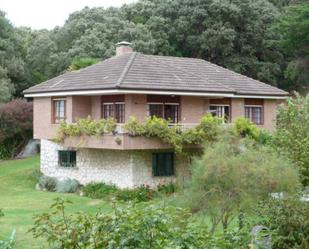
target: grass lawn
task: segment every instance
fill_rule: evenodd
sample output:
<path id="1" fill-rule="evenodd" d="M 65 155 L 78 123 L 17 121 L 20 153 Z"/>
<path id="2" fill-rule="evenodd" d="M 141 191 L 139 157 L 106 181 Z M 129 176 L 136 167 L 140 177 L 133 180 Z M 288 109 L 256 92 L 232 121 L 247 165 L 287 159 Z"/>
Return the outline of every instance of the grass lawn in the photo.
<path id="1" fill-rule="evenodd" d="M 33 226 L 33 221 L 32 217 L 37 214 L 47 211 L 52 203 L 54 198 L 59 197 L 70 200 L 74 203 L 67 208 L 68 212 L 82 211 L 91 213 L 96 211 L 99 207 L 107 211 L 111 209 L 110 205 L 106 202 L 99 200 L 90 199 L 85 197 L 81 197 L 75 194 L 65 194 L 45 192 L 35 190 L 35 183 L 30 176 L 33 171 L 34 170 L 39 168 L 39 156 L 26 159 L 5 161 L 0 162 L 0 208 L 3 209 L 5 216 L 0 218 L 0 238 L 9 236 L 14 227 L 16 230 L 16 238 L 17 242 L 16 247 L 17 249 L 42 248 L 46 248 L 42 242 L 34 239 L 33 240 L 32 234 L 26 232 Z"/>

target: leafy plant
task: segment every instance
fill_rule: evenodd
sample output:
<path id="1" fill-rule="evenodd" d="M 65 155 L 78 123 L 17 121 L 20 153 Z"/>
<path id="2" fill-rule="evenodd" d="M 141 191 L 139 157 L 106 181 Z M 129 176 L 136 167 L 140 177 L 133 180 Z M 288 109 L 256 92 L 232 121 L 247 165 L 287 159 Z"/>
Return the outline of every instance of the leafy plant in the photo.
<path id="1" fill-rule="evenodd" d="M 260 131 L 256 126 L 256 125 L 249 120 L 245 118 L 241 118 L 241 117 L 236 119 L 233 125 L 233 129 L 232 131 L 239 136 L 244 137 L 249 137 L 253 139 L 258 140 L 259 139 Z"/>
<path id="2" fill-rule="evenodd" d="M 271 192 L 292 192 L 299 188 L 298 172 L 289 161 L 284 158 L 280 158 L 276 152 L 271 149 L 248 140 L 226 134 L 217 142 L 206 146 L 202 157 L 195 160 L 192 166 L 192 176 L 186 196 L 193 211 L 199 211 L 204 212 L 211 217 L 212 227 L 213 232 L 220 223 L 225 231 L 232 221 L 240 212 L 251 210 L 255 202 L 267 198 Z"/>
<path id="3" fill-rule="evenodd" d="M 54 191 L 56 190 L 57 180 L 56 178 L 47 176 L 46 175 L 42 175 L 39 180 L 39 184 L 38 182 L 40 188 L 44 190 L 50 191 Z"/>
<path id="4" fill-rule="evenodd" d="M 300 249 L 309 249 L 309 203 L 307 202 L 300 201 L 298 197 L 289 197 L 282 199 L 270 199 L 262 203 L 257 211 L 260 223 L 264 224 L 272 230 L 274 234 L 273 249 L 287 249 L 291 248 Z"/>
<path id="5" fill-rule="evenodd" d="M 58 181 L 57 180 L 55 190 L 56 192 L 65 193 L 76 193 L 80 188 L 80 183 L 75 179 L 64 179 L 66 180 Z"/>
<path id="6" fill-rule="evenodd" d="M 112 213 L 105 213 L 99 212 L 94 215 L 80 212 L 75 214 L 67 215 L 65 205 L 71 203 L 57 198 L 56 201 L 51 207 L 52 211 L 36 216 L 34 225 L 30 230 L 35 238 L 44 238 L 52 248 L 58 248 L 73 249 L 77 248 L 108 249 L 117 249 L 121 248 L 136 249 L 153 249 L 170 248 L 185 249 L 218 248 L 226 249 L 233 248 L 247 248 L 248 243 L 249 233 L 241 230 L 233 231 L 228 231 L 224 234 L 210 235 L 206 228 L 191 222 L 191 214 L 186 210 L 179 208 L 157 205 L 131 205 L 123 207 L 114 206 Z"/>
<path id="7" fill-rule="evenodd" d="M 63 141 L 66 136 L 70 137 L 86 135 L 91 136 L 101 136 L 107 133 L 110 133 L 114 131 L 116 127 L 116 121 L 112 118 L 107 119 L 93 120 L 89 117 L 88 117 L 84 119 L 78 119 L 76 123 L 77 124 L 70 124 L 63 122 L 62 122 L 57 130 L 57 135 L 55 139 L 56 141 L 61 142 Z"/>
<path id="8" fill-rule="evenodd" d="M 115 193 L 117 190 L 116 186 L 103 183 L 99 183 L 91 182 L 93 183 L 89 183 L 84 186 L 83 185 L 82 191 L 85 196 L 92 198 L 104 198 L 112 193 Z"/>
<path id="9" fill-rule="evenodd" d="M 159 184 L 157 187 L 157 192 L 167 195 L 170 195 L 176 192 L 177 192 L 178 188 L 179 188 L 177 184 L 172 182 L 165 184 Z"/>
<path id="10" fill-rule="evenodd" d="M 277 128 L 274 134 L 273 138 L 274 146 L 280 154 L 284 155 L 294 162 L 296 166 L 298 166 L 300 172 L 301 180 L 304 186 L 309 185 L 309 116 L 309 93 L 305 98 L 296 93 L 295 97 L 289 98 L 286 105 L 279 108 L 277 116 Z"/>
<path id="11" fill-rule="evenodd" d="M 142 185 L 137 188 L 133 189 L 124 189 L 117 191 L 116 196 L 117 200 L 122 201 L 123 201 L 144 202 L 153 199 L 154 195 L 154 190 L 149 187 L 151 186 L 146 185 Z"/>
<path id="12" fill-rule="evenodd" d="M 172 145 L 177 153 L 183 153 L 183 146 L 186 144 L 200 144 L 211 141 L 214 141 L 220 133 L 221 123 L 222 123 L 220 119 L 212 116 L 211 114 L 208 114 L 203 117 L 198 125 L 183 132 L 181 131 L 181 127 L 177 125 L 173 125 L 167 120 L 160 118 L 155 117 L 150 117 L 143 123 L 138 122 L 137 118 L 131 117 L 129 122 L 125 124 L 125 130 L 132 136 L 136 136 L 155 137 L 160 139 L 164 142 Z"/>

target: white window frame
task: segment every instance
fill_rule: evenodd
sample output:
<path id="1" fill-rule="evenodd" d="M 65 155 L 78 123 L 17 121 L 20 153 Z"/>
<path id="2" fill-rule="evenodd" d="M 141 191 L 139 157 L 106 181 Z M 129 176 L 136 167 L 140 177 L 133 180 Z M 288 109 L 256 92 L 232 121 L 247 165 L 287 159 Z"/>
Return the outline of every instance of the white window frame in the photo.
<path id="1" fill-rule="evenodd" d="M 215 107 L 229 107 L 229 114 L 228 112 L 229 119 L 227 120 L 225 120 L 225 112 L 224 108 L 223 109 L 223 117 L 218 117 L 223 119 L 223 123 L 227 123 L 231 122 L 231 105 L 225 104 L 209 104 L 208 112 L 211 113 L 212 113 L 212 110 L 210 110 L 210 107 L 213 106 Z"/>

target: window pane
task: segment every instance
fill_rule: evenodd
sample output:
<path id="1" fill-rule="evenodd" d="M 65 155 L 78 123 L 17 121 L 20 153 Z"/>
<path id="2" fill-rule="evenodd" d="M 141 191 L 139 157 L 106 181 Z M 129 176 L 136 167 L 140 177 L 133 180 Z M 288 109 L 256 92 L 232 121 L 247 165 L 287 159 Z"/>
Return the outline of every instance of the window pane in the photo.
<path id="1" fill-rule="evenodd" d="M 230 119 L 230 107 L 228 106 L 222 106 L 218 105 L 218 106 L 211 105 L 210 107 L 209 105 L 209 109 L 212 115 L 220 118 L 223 118 L 225 122 L 228 122 Z"/>
<path id="2" fill-rule="evenodd" d="M 262 107 L 252 107 L 248 106 L 246 107 L 245 108 L 245 118 L 249 119 L 252 122 L 256 124 L 262 124 L 263 122 L 263 120 Z"/>
<path id="3" fill-rule="evenodd" d="M 58 151 L 58 161 L 59 166 L 64 167 L 75 167 L 76 165 L 76 151 Z"/>
<path id="4" fill-rule="evenodd" d="M 103 104 L 103 118 L 105 119 L 110 118 L 114 118 L 114 104 L 110 103 L 112 104 Z"/>
<path id="5" fill-rule="evenodd" d="M 173 123 L 177 123 L 178 121 L 178 105 L 164 105 L 164 118 L 171 121 Z"/>
<path id="6" fill-rule="evenodd" d="M 125 121 L 125 104 L 121 103 L 116 103 L 115 106 L 115 118 L 118 124 L 119 123 L 124 123 Z"/>
<path id="7" fill-rule="evenodd" d="M 149 116 L 155 116 L 159 118 L 163 118 L 163 104 L 149 104 Z"/>
<path id="8" fill-rule="evenodd" d="M 156 176 L 170 176 L 174 175 L 174 154 L 172 153 L 153 153 L 152 157 L 152 161 L 153 175 Z"/>
<path id="9" fill-rule="evenodd" d="M 58 123 L 65 120 L 66 116 L 65 118 L 65 105 L 66 101 L 64 100 L 54 100 L 54 116 L 53 118 L 55 123 Z"/>

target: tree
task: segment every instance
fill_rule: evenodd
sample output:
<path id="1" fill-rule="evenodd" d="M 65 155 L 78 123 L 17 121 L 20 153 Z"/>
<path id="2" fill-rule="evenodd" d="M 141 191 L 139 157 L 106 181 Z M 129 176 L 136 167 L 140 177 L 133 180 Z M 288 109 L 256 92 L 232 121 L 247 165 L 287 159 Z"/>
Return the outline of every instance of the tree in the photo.
<path id="1" fill-rule="evenodd" d="M 77 59 L 74 59 L 68 69 L 69 71 L 73 71 L 78 70 L 91 65 L 98 63 L 101 60 L 94 58 L 81 58 Z"/>
<path id="2" fill-rule="evenodd" d="M 309 88 L 309 46 L 308 48 L 309 40 L 309 3 L 306 1 L 300 1 L 295 4 L 288 6 L 282 14 L 277 27 L 278 31 L 282 36 L 280 43 L 285 52 L 287 56 L 287 65 L 285 71 L 285 77 L 287 80 L 287 84 L 286 88 L 308 92 Z"/>
<path id="3" fill-rule="evenodd" d="M 32 103 L 25 100 L 20 99 L 16 99 L 12 101 L 5 104 L 0 104 L 0 157 L 1 159 L 15 156 L 21 149 L 24 144 L 32 137 Z"/>
<path id="4" fill-rule="evenodd" d="M 20 38 L 17 34 L 16 30 L 10 23 L 8 19 L 6 19 L 4 12 L 0 11 L 0 84 L 0 88 L 1 94 L 3 94 L 0 98 L 0 102 L 7 101 L 11 98 L 13 94 L 17 97 L 20 93 L 20 91 L 24 89 L 23 85 L 28 79 L 28 75 L 25 63 L 23 57 L 23 49 L 22 44 Z"/>
<path id="5" fill-rule="evenodd" d="M 278 111 L 277 118 L 277 128 L 274 134 L 274 144 L 279 153 L 284 155 L 291 159 L 299 169 L 300 173 L 301 180 L 304 186 L 308 186 L 309 184 L 309 115 L 309 93 L 305 98 L 296 93 L 295 97 L 291 97 L 287 102 L 287 105 L 282 106 Z"/>
<path id="6" fill-rule="evenodd" d="M 214 232 L 218 225 L 222 224 L 223 229 L 226 230 L 233 219 L 243 211 L 250 211 L 257 202 L 268 198 L 270 193 L 277 192 L 292 192 L 298 189 L 298 172 L 288 161 L 281 157 L 270 148 L 253 143 L 252 141 L 229 135 L 225 135 L 221 140 L 215 143 L 207 145 L 201 158 L 195 160 L 192 166 L 192 179 L 189 185 L 187 196 L 192 210 L 203 212 L 210 216 L 212 225 L 212 231 Z"/>

